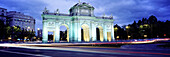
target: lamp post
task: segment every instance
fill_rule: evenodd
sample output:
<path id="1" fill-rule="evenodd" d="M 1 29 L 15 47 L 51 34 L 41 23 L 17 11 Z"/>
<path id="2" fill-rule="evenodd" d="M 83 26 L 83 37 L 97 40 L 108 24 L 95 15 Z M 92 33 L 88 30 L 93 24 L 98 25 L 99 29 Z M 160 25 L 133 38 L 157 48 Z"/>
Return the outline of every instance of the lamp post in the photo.
<path id="1" fill-rule="evenodd" d="M 117 32 L 118 28 L 116 26 L 114 29 L 116 33 L 116 38 L 117 38 Z M 117 40 L 117 39 L 116 39 L 116 40 Z"/>
<path id="2" fill-rule="evenodd" d="M 126 26 L 127 33 L 128 41 L 130 37 L 128 34 L 130 26 Z"/>
<path id="3" fill-rule="evenodd" d="M 9 37 L 7 38 L 10 40 L 13 38 Z"/>
<path id="4" fill-rule="evenodd" d="M 37 30 L 37 35 L 39 39 L 40 35 L 38 35 L 42 33 L 39 33 L 40 28 L 37 28 L 38 32 Z"/>
<path id="5" fill-rule="evenodd" d="M 37 30 L 40 30 L 40 28 L 37 28 Z"/>

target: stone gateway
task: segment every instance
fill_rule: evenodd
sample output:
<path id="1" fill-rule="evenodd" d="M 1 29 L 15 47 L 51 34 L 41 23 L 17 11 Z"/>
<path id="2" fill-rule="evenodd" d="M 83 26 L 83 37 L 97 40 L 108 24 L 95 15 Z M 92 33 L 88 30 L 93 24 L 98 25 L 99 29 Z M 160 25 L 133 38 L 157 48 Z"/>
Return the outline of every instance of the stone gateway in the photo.
<path id="1" fill-rule="evenodd" d="M 102 17 L 96 17 L 94 14 L 94 10 L 95 8 L 88 3 L 82 2 L 80 2 L 74 5 L 74 6 L 70 8 L 70 14 L 64 14 L 60 13 L 58 9 L 53 13 L 50 13 L 45 7 L 45 9 L 42 15 L 43 21 L 43 37 L 42 41 L 45 43 L 48 42 L 48 32 L 53 32 L 53 42 L 59 42 L 61 41 L 60 36 L 60 26 L 64 26 L 63 25 L 67 28 L 67 36 L 66 38 L 67 42 L 89 42 L 102 41 L 100 42 L 107 41 L 113 41 L 115 40 L 114 36 L 113 21 L 113 16 L 107 16 L 107 18 L 104 14 Z M 100 36 L 97 36 L 98 35 Z"/>

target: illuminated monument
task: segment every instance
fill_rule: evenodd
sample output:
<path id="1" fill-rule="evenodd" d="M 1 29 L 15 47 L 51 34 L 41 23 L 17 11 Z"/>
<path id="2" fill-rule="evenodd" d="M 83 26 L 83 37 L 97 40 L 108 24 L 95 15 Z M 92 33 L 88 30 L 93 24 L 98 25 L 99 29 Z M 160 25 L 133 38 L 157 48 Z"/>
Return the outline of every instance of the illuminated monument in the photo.
<path id="1" fill-rule="evenodd" d="M 63 25 L 67 28 L 67 42 L 84 42 L 99 41 L 103 42 L 104 41 L 113 41 L 115 40 L 114 37 L 113 21 L 113 16 L 106 17 L 105 15 L 101 17 L 96 17 L 94 14 L 94 7 L 88 4 L 89 3 L 82 2 L 80 2 L 74 5 L 74 6 L 70 8 L 70 14 L 64 14 L 60 13 L 58 9 L 54 13 L 50 13 L 45 7 L 45 9 L 42 15 L 43 21 L 43 37 L 42 41 L 45 43 L 46 42 L 48 42 L 48 32 L 53 32 L 53 42 L 60 42 L 60 26 L 64 26 Z M 98 37 L 95 35 L 99 34 L 100 36 Z M 100 32 L 95 32 L 98 30 Z"/>

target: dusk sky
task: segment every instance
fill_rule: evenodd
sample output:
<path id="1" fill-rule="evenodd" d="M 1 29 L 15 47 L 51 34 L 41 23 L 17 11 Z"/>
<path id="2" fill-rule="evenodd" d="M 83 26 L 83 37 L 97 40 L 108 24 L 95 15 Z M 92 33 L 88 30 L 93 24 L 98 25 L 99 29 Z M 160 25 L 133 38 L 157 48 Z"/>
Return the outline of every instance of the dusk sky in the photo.
<path id="1" fill-rule="evenodd" d="M 94 12 L 96 17 L 97 16 L 102 16 L 105 12 L 106 16 L 108 16 L 113 15 L 113 19 L 115 19 L 114 24 L 117 24 L 121 26 L 124 25 L 130 24 L 135 20 L 137 21 L 142 19 L 143 17 L 146 18 L 147 18 L 152 15 L 156 16 L 159 19 L 157 20 L 163 21 L 170 20 L 170 0 L 81 0 L 81 2 L 86 2 L 91 4 L 95 9 Z M 58 8 L 61 13 L 65 13 L 69 14 L 69 9 L 74 5 L 80 1 L 78 0 L 0 0 L 0 7 L 5 8 L 9 11 L 16 11 L 24 13 L 25 15 L 29 15 L 35 18 L 36 20 L 36 24 L 35 29 L 40 28 L 42 28 L 42 20 L 41 16 L 42 12 L 46 6 L 49 11 L 50 9 L 50 12 L 54 12 Z"/>

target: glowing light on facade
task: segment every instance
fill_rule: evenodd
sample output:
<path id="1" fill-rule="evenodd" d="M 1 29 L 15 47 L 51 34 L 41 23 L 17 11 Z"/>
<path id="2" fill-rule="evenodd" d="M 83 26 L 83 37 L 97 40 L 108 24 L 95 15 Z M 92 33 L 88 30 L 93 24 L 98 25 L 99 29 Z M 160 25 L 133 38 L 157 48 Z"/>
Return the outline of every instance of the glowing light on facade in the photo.
<path id="1" fill-rule="evenodd" d="M 111 32 L 107 32 L 107 38 L 109 42 L 112 40 L 111 37 Z"/>
<path id="2" fill-rule="evenodd" d="M 83 31 L 83 37 L 85 42 L 89 42 L 90 40 L 89 33 L 89 29 L 88 25 L 84 24 L 82 25 Z"/>

